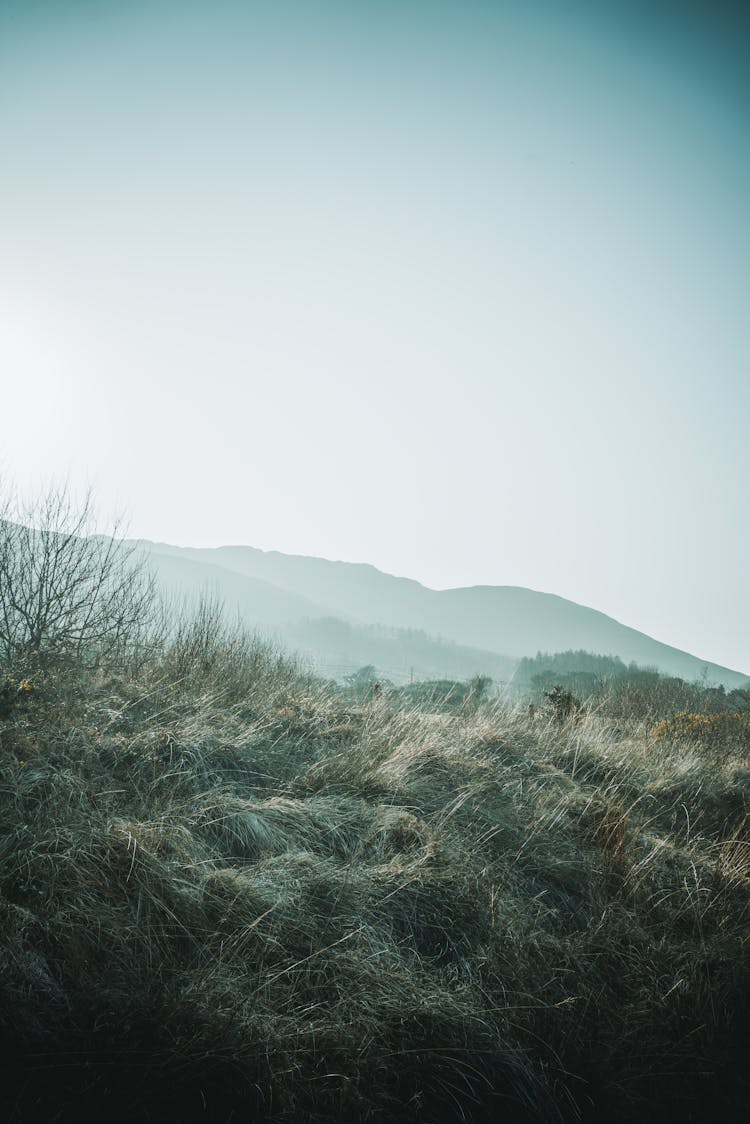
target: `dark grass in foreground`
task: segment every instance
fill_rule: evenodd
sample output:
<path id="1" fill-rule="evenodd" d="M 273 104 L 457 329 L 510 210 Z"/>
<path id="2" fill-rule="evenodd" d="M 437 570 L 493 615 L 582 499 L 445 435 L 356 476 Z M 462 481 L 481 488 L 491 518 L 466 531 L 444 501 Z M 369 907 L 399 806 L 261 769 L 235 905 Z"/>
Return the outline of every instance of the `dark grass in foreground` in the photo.
<path id="1" fill-rule="evenodd" d="M 350 705 L 277 656 L 238 637 L 200 649 L 185 635 L 138 673 L 44 672 L 11 698 L 0 721 L 0 1044 L 3 1068 L 0 1114 L 6 1121 L 146 1120 L 591 1121 L 743 1119 L 750 1092 L 743 1046 L 750 1027 L 750 841 L 744 825 L 750 798 L 750 766 L 740 752 L 707 754 L 688 743 L 652 738 L 646 725 L 613 730 L 593 714 L 565 722 L 485 705 L 468 715 L 430 714 L 393 706 L 387 699 Z"/>

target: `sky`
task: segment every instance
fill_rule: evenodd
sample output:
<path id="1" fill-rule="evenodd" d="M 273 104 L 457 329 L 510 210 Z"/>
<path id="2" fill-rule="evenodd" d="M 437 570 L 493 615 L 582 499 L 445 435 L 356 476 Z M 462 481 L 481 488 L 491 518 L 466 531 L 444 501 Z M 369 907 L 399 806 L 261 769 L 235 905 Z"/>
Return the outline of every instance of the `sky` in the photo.
<path id="1" fill-rule="evenodd" d="M 518 584 L 572 598 L 703 658 L 750 673 L 749 513 L 750 447 L 750 20 L 740 4 L 626 0 L 266 0 L 0 1 L 0 470 L 25 490 L 53 479 L 92 485 L 102 513 L 126 513 L 130 534 L 186 546 L 238 544 L 372 564 L 436 587 Z"/>

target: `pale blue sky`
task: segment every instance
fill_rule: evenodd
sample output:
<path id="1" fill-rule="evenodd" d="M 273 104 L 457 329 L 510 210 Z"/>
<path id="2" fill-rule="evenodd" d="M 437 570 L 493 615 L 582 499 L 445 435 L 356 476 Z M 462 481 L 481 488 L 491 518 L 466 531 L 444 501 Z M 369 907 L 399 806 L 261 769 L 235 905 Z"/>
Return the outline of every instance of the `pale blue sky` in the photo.
<path id="1" fill-rule="evenodd" d="M 4 422 L 1 461 L 23 485 L 54 475 L 93 482 L 103 511 L 126 508 L 133 534 L 190 545 L 234 543 L 371 563 L 432 585 L 519 584 L 568 596 L 710 660 L 750 671 L 748 468 L 750 385 L 750 153 L 746 24 L 729 4 L 398 2 L 3 2 L 0 8 L 0 368 Z"/>

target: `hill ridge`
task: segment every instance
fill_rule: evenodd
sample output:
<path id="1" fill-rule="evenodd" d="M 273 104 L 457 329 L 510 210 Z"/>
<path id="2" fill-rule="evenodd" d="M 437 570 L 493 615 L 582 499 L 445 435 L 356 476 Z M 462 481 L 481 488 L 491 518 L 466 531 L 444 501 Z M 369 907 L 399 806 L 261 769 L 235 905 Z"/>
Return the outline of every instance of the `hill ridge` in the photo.
<path id="1" fill-rule="evenodd" d="M 154 559 L 171 559 L 156 566 L 173 574 L 187 563 L 206 567 L 215 584 L 222 573 L 226 574 L 226 602 L 238 606 L 249 624 L 275 629 L 281 641 L 294 643 L 293 627 L 301 622 L 334 618 L 362 628 L 375 626 L 424 632 L 427 637 L 511 661 L 545 652 L 583 649 L 603 655 L 610 655 L 689 680 L 705 677 L 730 689 L 747 682 L 747 674 L 710 661 L 649 636 L 598 609 L 546 591 L 515 585 L 478 584 L 436 590 L 412 578 L 390 574 L 369 563 L 344 561 L 245 546 L 184 547 L 138 539 L 138 545 Z"/>

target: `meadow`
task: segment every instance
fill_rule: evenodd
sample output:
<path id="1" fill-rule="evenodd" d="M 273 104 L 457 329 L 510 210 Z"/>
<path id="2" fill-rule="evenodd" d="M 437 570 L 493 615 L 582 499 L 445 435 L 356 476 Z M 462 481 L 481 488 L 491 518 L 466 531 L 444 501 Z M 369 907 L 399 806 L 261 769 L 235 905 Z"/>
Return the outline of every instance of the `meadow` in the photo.
<path id="1" fill-rule="evenodd" d="M 384 692 L 360 699 L 319 680 L 277 651 L 204 610 L 157 643 L 101 659 L 101 648 L 9 665 L 0 692 L 0 1035 L 3 1061 L 2 1114 L 6 1121 L 292 1120 L 572 1122 L 741 1119 L 748 1103 L 750 840 L 750 746 L 744 737 L 701 739 L 701 724 L 669 723 L 669 714 L 613 719 L 604 707 L 508 706 L 467 693 L 454 712 Z"/>

